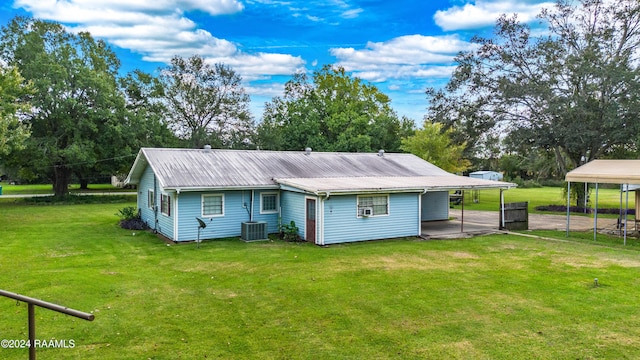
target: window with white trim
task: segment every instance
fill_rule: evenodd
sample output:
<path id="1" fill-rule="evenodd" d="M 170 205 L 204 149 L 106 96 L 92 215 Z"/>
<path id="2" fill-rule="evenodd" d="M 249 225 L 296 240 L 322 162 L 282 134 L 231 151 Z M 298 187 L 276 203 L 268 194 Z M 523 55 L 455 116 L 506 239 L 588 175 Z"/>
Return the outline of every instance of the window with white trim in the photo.
<path id="1" fill-rule="evenodd" d="M 261 193 L 261 208 L 260 210 L 261 214 L 276 213 L 278 212 L 278 208 L 279 198 L 278 193 Z"/>
<path id="2" fill-rule="evenodd" d="M 202 216 L 205 217 L 224 216 L 224 194 L 209 194 L 207 195 L 202 195 Z"/>
<path id="3" fill-rule="evenodd" d="M 170 216 L 171 214 L 171 198 L 170 196 L 166 194 L 162 194 L 161 197 L 161 213 L 165 215 Z"/>
<path id="4" fill-rule="evenodd" d="M 388 205 L 389 201 L 389 195 L 368 195 L 364 196 L 357 196 L 357 217 L 375 216 L 388 215 L 389 213 Z"/>
<path id="5" fill-rule="evenodd" d="M 148 208 L 153 209 L 155 208 L 155 195 L 154 190 L 150 189 L 148 191 Z"/>

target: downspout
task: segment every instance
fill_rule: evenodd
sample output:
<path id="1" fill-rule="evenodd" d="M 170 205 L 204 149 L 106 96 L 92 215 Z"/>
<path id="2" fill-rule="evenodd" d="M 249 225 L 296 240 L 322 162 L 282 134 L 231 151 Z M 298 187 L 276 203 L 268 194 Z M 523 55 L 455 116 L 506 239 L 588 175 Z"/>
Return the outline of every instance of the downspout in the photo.
<path id="1" fill-rule="evenodd" d="M 252 189 L 251 192 L 250 207 L 249 222 L 253 222 L 254 201 L 254 189 Z"/>
<path id="2" fill-rule="evenodd" d="M 176 191 L 175 195 L 173 200 L 174 202 L 171 213 L 171 216 L 173 216 L 174 228 L 174 237 L 175 241 L 179 241 L 179 229 L 178 212 L 179 212 L 178 208 L 179 208 L 178 204 L 180 191 L 179 187 Z"/>

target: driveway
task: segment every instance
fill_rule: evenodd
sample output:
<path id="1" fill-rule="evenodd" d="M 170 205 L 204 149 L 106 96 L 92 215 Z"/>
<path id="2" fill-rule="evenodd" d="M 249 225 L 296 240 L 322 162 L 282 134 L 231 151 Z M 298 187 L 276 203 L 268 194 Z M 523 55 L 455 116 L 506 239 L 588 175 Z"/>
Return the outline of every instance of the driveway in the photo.
<path id="1" fill-rule="evenodd" d="M 457 238 L 470 237 L 474 235 L 501 232 L 499 229 L 499 213 L 494 211 L 483 211 L 465 210 L 463 219 L 461 209 L 450 209 L 450 216 L 453 220 L 443 221 L 422 222 L 422 236 L 426 238 Z M 529 230 L 566 230 L 566 214 L 557 215 L 529 214 Z M 572 215 L 570 218 L 570 231 L 588 231 L 593 229 L 594 225 L 594 221 L 593 217 Z M 598 229 L 616 229 L 617 219 L 610 219 L 598 218 Z"/>

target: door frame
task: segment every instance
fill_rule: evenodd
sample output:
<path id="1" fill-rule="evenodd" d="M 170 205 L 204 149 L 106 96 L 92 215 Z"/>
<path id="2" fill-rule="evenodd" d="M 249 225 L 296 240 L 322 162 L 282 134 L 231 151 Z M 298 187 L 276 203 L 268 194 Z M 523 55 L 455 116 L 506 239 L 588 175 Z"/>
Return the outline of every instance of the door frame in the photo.
<path id="1" fill-rule="evenodd" d="M 318 214 L 318 199 L 314 197 L 305 197 L 305 240 L 311 242 L 315 244 L 317 240 Z M 309 201 L 313 201 L 314 206 L 313 213 L 313 219 L 309 219 Z M 313 232 L 310 231 L 309 221 L 313 221 Z"/>

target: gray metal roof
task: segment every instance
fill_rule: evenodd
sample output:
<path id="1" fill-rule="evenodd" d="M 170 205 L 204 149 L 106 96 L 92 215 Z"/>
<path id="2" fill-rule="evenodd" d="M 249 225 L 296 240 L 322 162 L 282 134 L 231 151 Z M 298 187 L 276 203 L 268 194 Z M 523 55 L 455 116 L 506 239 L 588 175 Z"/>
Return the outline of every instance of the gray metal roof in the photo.
<path id="1" fill-rule="evenodd" d="M 477 178 L 466 177 L 450 174 L 447 176 L 435 176 L 383 177 L 319 178 L 300 178 L 276 179 L 280 184 L 289 186 L 314 193 L 346 193 L 369 192 L 396 192 L 419 191 L 439 191 L 463 189 L 502 188 L 506 188 L 515 187 L 515 184 L 485 180 Z"/>
<path id="2" fill-rule="evenodd" d="M 401 178 L 412 177 L 445 177 L 452 180 L 461 177 L 453 175 L 412 154 L 386 153 L 382 156 L 377 153 L 356 153 L 312 152 L 308 155 L 302 151 L 276 151 L 242 150 L 142 148 L 139 153 L 127 178 L 127 183 L 137 184 L 147 165 L 152 168 L 161 187 L 165 189 L 196 190 L 215 188 L 242 188 L 279 187 L 278 183 L 274 179 L 320 179 L 372 178 L 379 177 L 393 177 L 401 183 Z"/>

